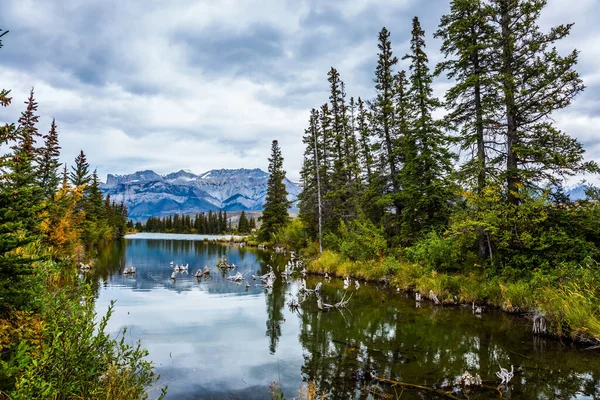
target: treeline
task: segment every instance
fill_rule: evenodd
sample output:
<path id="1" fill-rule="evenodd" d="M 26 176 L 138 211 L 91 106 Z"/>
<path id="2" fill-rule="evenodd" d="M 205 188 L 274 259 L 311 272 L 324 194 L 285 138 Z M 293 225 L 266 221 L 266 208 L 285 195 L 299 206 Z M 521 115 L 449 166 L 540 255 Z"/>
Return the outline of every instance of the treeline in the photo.
<path id="1" fill-rule="evenodd" d="M 328 73 L 329 102 L 311 111 L 304 137 L 306 148 L 301 176 L 305 188 L 300 196 L 300 217 L 312 237 L 335 243 L 335 235 L 357 220 L 383 229 L 388 245 L 408 248 L 436 233 L 461 238 L 459 246 L 476 251 L 476 256 L 497 266 L 537 266 L 543 256 L 527 237 L 537 238 L 541 233 L 534 214 L 550 204 L 565 201 L 563 179 L 578 173 L 599 173 L 597 163 L 584 161 L 582 144 L 556 127 L 551 114 L 568 106 L 585 87 L 575 68 L 578 51 L 560 55 L 554 45 L 569 34 L 572 24 L 558 26 L 545 33 L 536 23 L 546 1 L 504 0 L 454 0 L 449 15 L 443 16 L 436 37 L 443 39 L 442 52 L 445 58 L 434 70 L 430 69 L 425 44 L 425 34 L 417 17 L 413 18 L 409 49 L 402 58 L 410 63 L 407 71 L 398 68 L 399 59 L 394 55 L 389 31 L 384 27 L 379 34 L 378 59 L 374 74 L 375 96 L 369 100 L 347 98 L 345 86 L 338 71 L 332 67 Z M 447 76 L 451 85 L 442 101 L 433 96 L 432 82 L 436 76 Z M 528 251 L 536 252 L 537 261 L 522 255 Z M 579 235 L 582 240 L 598 240 L 597 232 L 593 237 Z M 445 118 L 435 118 L 444 109 Z M 581 252 L 577 260 L 591 253 Z M 565 226 L 567 232 L 576 228 Z"/>
<path id="2" fill-rule="evenodd" d="M 86 261 L 94 245 L 121 237 L 126 231 L 127 211 L 122 204 L 116 204 L 108 198 L 103 199 L 96 172 L 91 173 L 83 150 L 70 170 L 59 162 L 60 151 L 57 123 L 53 120 L 47 134 L 40 133 L 38 107 L 32 89 L 17 124 L 0 125 L 0 143 L 4 152 L 0 159 L 0 396 L 15 399 L 56 398 L 143 398 L 147 387 L 157 380 L 151 364 L 143 359 L 147 353 L 138 345 L 133 347 L 115 339 L 105 332 L 107 316 L 97 322 L 92 292 L 89 287 L 77 278 L 75 266 L 77 261 Z M 7 108 L 12 102 L 9 90 L 3 89 L 0 93 L 0 105 Z M 7 33 L 0 30 L 0 39 Z"/>
<path id="3" fill-rule="evenodd" d="M 218 212 L 199 213 L 193 216 L 176 214 L 164 217 L 150 217 L 145 223 L 137 222 L 134 227 L 130 220 L 129 226 L 139 232 L 185 233 L 206 234 L 217 234 L 234 233 L 231 219 L 226 212 L 221 210 Z M 244 234 L 248 233 L 257 226 L 254 217 L 248 219 L 244 211 L 242 211 L 239 220 L 236 232 Z"/>

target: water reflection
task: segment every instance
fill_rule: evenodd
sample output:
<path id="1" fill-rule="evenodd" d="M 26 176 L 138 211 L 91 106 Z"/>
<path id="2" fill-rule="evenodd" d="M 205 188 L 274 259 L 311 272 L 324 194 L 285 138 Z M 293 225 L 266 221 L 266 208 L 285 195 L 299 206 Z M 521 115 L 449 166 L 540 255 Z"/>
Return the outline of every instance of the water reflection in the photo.
<path id="1" fill-rule="evenodd" d="M 314 296 L 302 303 L 297 313 L 286 308 L 286 293 L 297 293 L 297 282 L 285 283 L 278 278 L 272 290 L 266 291 L 250 278 L 252 274 L 265 274 L 271 265 L 280 269 L 286 262 L 285 256 L 257 250 L 190 241 L 158 240 L 130 240 L 99 250 L 97 264 L 88 278 L 98 283 L 98 310 L 104 310 L 111 299 L 117 299 L 115 314 L 109 328 L 116 332 L 126 325 L 132 341 L 141 338 L 169 389 L 168 398 L 257 399 L 270 398 L 268 387 L 273 380 L 280 381 L 288 398 L 294 397 L 303 381 L 313 381 L 334 399 L 375 398 L 373 392 L 385 392 L 394 398 L 402 392 L 402 399 L 430 399 L 432 393 L 395 388 L 366 380 L 369 371 L 380 377 L 445 389 L 467 369 L 479 374 L 489 386 L 496 385 L 499 366 L 515 365 L 515 375 L 504 398 L 523 399 L 551 399 L 598 398 L 600 391 L 600 356 L 597 352 L 583 351 L 572 345 L 531 337 L 527 320 L 489 311 L 479 318 L 467 308 L 438 308 L 426 303 L 415 309 L 414 301 L 403 295 L 388 292 L 372 285 L 364 285 L 354 293 L 347 311 L 318 312 Z M 237 265 L 240 273 L 247 273 L 249 287 L 226 281 L 224 273 L 218 273 L 214 266 L 222 255 Z M 326 302 L 333 303 L 343 296 L 342 282 L 334 280 L 324 284 L 323 295 Z M 181 275 L 173 283 L 169 264 L 172 260 L 175 264 L 189 263 L 189 273 Z M 214 270 L 209 278 L 197 280 L 192 274 L 206 264 Z M 470 393 L 470 398 L 494 398 L 494 391 Z M 123 276 L 122 270 L 135 265 L 138 272 L 132 277 Z M 321 279 L 307 279 L 308 287 L 314 287 Z"/>

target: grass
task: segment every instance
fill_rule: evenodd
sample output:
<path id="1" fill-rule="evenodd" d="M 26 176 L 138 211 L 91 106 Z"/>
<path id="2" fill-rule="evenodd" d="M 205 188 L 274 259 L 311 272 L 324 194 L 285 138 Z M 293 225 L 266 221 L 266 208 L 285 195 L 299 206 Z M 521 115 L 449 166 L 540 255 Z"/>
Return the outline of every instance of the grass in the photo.
<path id="1" fill-rule="evenodd" d="M 600 341 L 600 306 L 597 285 L 582 278 L 574 279 L 566 283 L 556 283 L 541 281 L 521 281 L 513 282 L 472 272 L 468 274 L 454 273 L 440 273 L 415 263 L 398 260 L 392 257 L 385 257 L 378 260 L 364 261 L 352 261 L 345 258 L 338 253 L 328 250 L 320 254 L 313 255 L 308 265 L 308 270 L 313 273 L 327 273 L 332 276 L 342 277 L 346 276 L 369 281 L 378 281 L 385 280 L 395 287 L 405 291 L 416 291 L 427 297 L 431 290 L 443 304 L 472 303 L 496 307 L 510 313 L 539 311 L 544 314 L 552 335 L 586 341 Z"/>

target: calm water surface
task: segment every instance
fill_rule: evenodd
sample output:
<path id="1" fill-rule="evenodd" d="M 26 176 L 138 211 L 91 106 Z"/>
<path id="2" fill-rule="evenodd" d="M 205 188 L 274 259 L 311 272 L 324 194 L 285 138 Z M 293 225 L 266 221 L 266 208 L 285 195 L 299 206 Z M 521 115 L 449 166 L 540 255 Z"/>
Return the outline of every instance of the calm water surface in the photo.
<path id="1" fill-rule="evenodd" d="M 445 390 L 467 369 L 480 375 L 490 387 L 500 383 L 495 374 L 500 366 L 515 365 L 515 376 L 503 398 L 522 399 L 600 399 L 600 354 L 556 341 L 531 337 L 529 320 L 489 311 L 480 316 L 473 315 L 469 308 L 434 307 L 426 302 L 419 309 L 408 296 L 365 284 L 353 293 L 347 311 L 323 313 L 317 310 L 315 297 L 309 298 L 296 313 L 286 306 L 291 293 L 297 293 L 298 281 L 285 284 L 279 278 L 271 292 L 257 286 L 250 277 L 250 288 L 227 281 L 214 267 L 221 256 L 226 255 L 241 273 L 260 274 L 268 272 L 267 265 L 284 266 L 287 258 L 264 251 L 162 236 L 135 237 L 99 252 L 97 266 L 89 276 L 97 283 L 97 310 L 105 312 L 111 300 L 116 300 L 115 311 L 107 329 L 116 334 L 127 326 L 127 338 L 133 342 L 140 339 L 155 363 L 162 383 L 169 386 L 167 399 L 268 399 L 270 382 L 279 381 L 287 398 L 295 397 L 302 382 L 313 381 L 333 399 L 374 398 L 370 391 L 382 391 L 400 399 L 437 399 L 433 393 L 403 389 L 364 381 L 364 372 L 371 371 L 381 377 L 439 388 Z M 323 283 L 326 303 L 335 303 L 344 293 L 341 279 Z M 180 274 L 174 283 L 171 279 L 170 261 L 189 265 L 189 274 Z M 206 264 L 214 269 L 210 278 L 198 280 L 192 274 Z M 496 398 L 492 390 L 468 395 L 474 399 Z M 123 268 L 132 266 L 138 268 L 135 277 L 123 276 Z M 322 278 L 309 278 L 306 285 L 312 289 Z"/>

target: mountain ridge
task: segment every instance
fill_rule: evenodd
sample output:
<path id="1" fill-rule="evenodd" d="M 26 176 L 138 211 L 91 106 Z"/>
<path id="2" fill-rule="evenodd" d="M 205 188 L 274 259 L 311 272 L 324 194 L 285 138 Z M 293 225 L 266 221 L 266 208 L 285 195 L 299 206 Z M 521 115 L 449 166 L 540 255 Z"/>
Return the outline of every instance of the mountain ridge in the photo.
<path id="1" fill-rule="evenodd" d="M 128 208 L 129 218 L 135 221 L 142 221 L 152 216 L 164 216 L 176 213 L 185 214 L 222 210 L 227 211 L 261 211 L 266 196 L 268 173 L 257 168 L 253 169 L 218 169 L 210 170 L 198 175 L 183 169 L 163 175 L 158 174 L 151 170 L 144 170 L 125 175 L 107 174 L 106 183 L 99 184 L 105 196 L 109 194 L 112 200 L 119 202 L 123 201 Z M 288 199 L 296 206 L 300 185 L 286 178 L 284 182 L 288 191 Z"/>

